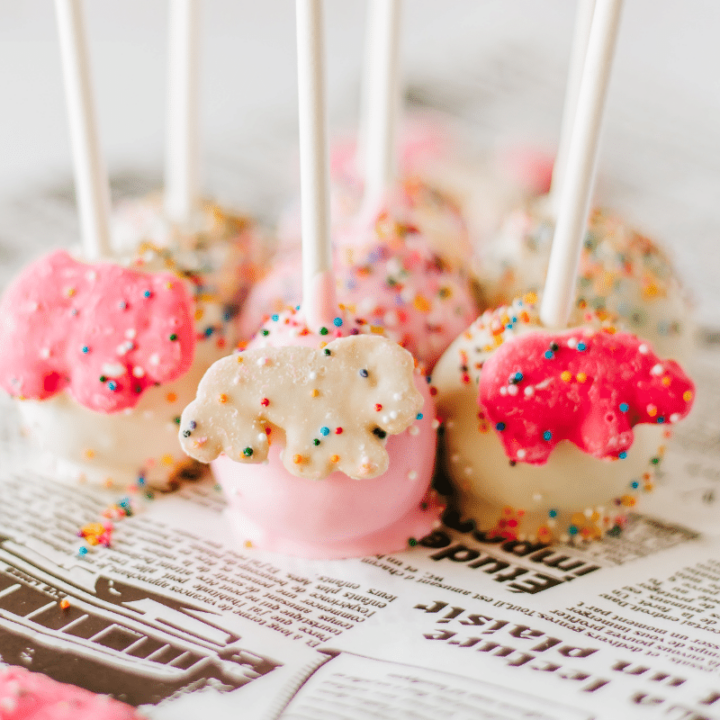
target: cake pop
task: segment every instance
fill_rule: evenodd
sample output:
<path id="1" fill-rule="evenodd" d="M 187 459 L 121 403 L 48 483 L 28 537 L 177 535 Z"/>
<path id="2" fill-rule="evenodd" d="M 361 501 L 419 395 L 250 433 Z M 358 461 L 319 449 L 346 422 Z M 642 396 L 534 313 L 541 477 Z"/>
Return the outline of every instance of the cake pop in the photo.
<path id="1" fill-rule="evenodd" d="M 47 451 L 49 473 L 58 480 L 127 485 L 139 480 L 161 485 L 193 468 L 181 451 L 176 436 L 181 408 L 192 398 L 201 374 L 235 342 L 232 320 L 244 291 L 254 245 L 252 229 L 243 220 L 221 218 L 206 208 L 193 231 L 155 237 L 153 242 L 112 242 L 109 218 L 109 189 L 96 132 L 82 15 L 79 3 L 62 1 L 56 5 L 72 138 L 81 229 L 81 246 L 71 254 L 61 251 L 36 261 L 11 284 L 1 302 L 0 334 L 8 350 L 2 357 L 0 385 L 18 399 L 22 420 L 32 437 Z"/>
<path id="2" fill-rule="evenodd" d="M 321 4 L 316 0 L 297 1 L 301 169 L 303 181 L 303 309 L 274 315 L 244 352 L 215 363 L 200 384 L 197 400 L 184 411 L 179 432 L 185 451 L 201 460 L 213 460 L 212 471 L 230 499 L 229 513 L 240 539 L 249 544 L 268 550 L 309 557 L 336 558 L 401 550 L 438 524 L 440 508 L 434 501 L 430 488 L 435 452 L 434 412 L 424 377 L 416 370 L 412 356 L 393 342 L 377 336 L 380 329 L 353 318 L 336 305 L 327 208 L 327 164 L 324 133 L 324 94 Z M 266 459 L 268 464 L 245 464 Z"/>
<path id="3" fill-rule="evenodd" d="M 621 529 L 624 511 L 635 500 L 628 492 L 651 482 L 651 469 L 660 459 L 658 448 L 666 426 L 684 417 L 691 407 L 694 391 L 692 383 L 675 361 L 661 361 L 646 341 L 601 325 L 604 319 L 589 313 L 578 319 L 575 295 L 585 224 L 589 208 L 601 124 L 622 0 L 597 3 L 593 17 L 554 236 L 541 308 L 536 312 L 533 296 L 484 314 L 456 340 L 436 366 L 434 379 L 441 417 L 445 420 L 446 463 L 455 487 L 460 514 L 473 519 L 480 529 L 507 537 L 526 537 L 543 541 L 600 538 L 605 530 Z"/>
<path id="4" fill-rule="evenodd" d="M 411 202 L 406 201 L 393 206 L 392 212 L 382 211 L 369 224 L 361 221 L 337 235 L 339 241 L 334 252 L 338 300 L 353 312 L 374 324 L 383 325 L 388 336 L 408 349 L 427 367 L 431 367 L 450 342 L 476 315 L 476 306 L 467 276 L 458 264 L 452 265 L 434 250 L 434 244 L 423 231 L 430 214 L 417 215 Z M 299 268 L 302 253 L 299 248 L 285 253 L 265 278 L 252 287 L 240 317 L 240 335 L 247 337 L 257 330 L 257 320 L 299 303 L 301 292 Z M 444 204 L 444 200 L 436 199 L 448 217 L 444 230 L 449 231 L 452 224 L 456 238 L 466 238 L 461 217 L 455 208 Z M 406 183 L 403 197 L 408 198 L 413 191 L 406 189 L 415 184 Z M 437 225 L 429 235 L 436 238 L 439 233 Z"/>
<path id="5" fill-rule="evenodd" d="M 585 235 L 578 274 L 576 303 L 580 309 L 587 307 L 619 316 L 624 326 L 650 343 L 660 355 L 687 360 L 693 347 L 693 329 L 691 304 L 666 253 L 650 239 L 634 230 L 618 217 L 597 209 L 592 212 Z M 554 223 L 542 210 L 547 204 L 540 201 L 533 208 L 519 209 L 509 215 L 498 235 L 486 245 L 484 255 L 476 264 L 476 277 L 491 306 L 508 303 L 516 296 L 525 292 L 539 292 L 542 288 L 549 259 Z"/>
<path id="6" fill-rule="evenodd" d="M 411 354 L 378 334 L 377 329 L 341 311 L 330 326 L 313 333 L 299 311 L 288 310 L 271 319 L 244 352 L 217 362 L 201 382 L 197 400 L 184 411 L 180 428 L 181 444 L 192 457 L 211 462 L 212 471 L 229 499 L 229 513 L 239 538 L 255 547 L 293 555 L 329 558 L 367 555 L 403 549 L 432 530 L 439 521 L 440 503 L 430 488 L 436 443 L 434 412 L 425 377 L 415 369 Z M 254 420 L 235 428 L 238 422 L 249 410 Z"/>
<path id="7" fill-rule="evenodd" d="M 124 267 L 117 262 L 84 263 L 59 250 L 33 263 L 11 283 L 0 301 L 0 336 L 7 349 L 0 361 L 0 386 L 17 399 L 21 418 L 32 439 L 47 452 L 48 468 L 59 481 L 127 485 L 141 478 L 150 485 L 164 486 L 171 478 L 193 469 L 181 451 L 176 436 L 180 410 L 192 399 L 203 372 L 234 345 L 233 306 L 206 279 L 217 277 L 188 266 L 199 257 L 196 252 L 187 252 L 188 267 L 178 264 L 184 255 L 146 247 Z"/>
<path id="8" fill-rule="evenodd" d="M 462 516 L 474 519 L 479 529 L 508 538 L 526 537 L 546 542 L 556 539 L 597 539 L 607 530 L 620 529 L 641 491 L 652 489 L 654 475 L 663 455 L 668 426 L 687 415 L 695 395 L 692 383 L 674 361 L 660 361 L 646 341 L 620 332 L 607 320 L 587 311 L 578 326 L 557 332 L 543 327 L 532 296 L 483 314 L 448 349 L 435 368 L 432 379 L 440 416 L 444 421 L 445 464 L 457 494 L 457 502 Z"/>

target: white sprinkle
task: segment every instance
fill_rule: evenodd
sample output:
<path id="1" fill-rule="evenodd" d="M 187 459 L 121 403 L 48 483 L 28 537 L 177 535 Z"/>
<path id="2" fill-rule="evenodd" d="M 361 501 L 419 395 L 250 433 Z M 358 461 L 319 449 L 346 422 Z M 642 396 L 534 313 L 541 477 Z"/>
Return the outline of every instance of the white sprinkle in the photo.
<path id="1" fill-rule="evenodd" d="M 527 386 L 524 390 L 524 392 L 525 396 L 529 397 L 533 395 L 534 393 L 534 388 L 531 386 Z"/>
<path id="2" fill-rule="evenodd" d="M 358 308 L 360 316 L 361 315 L 371 314 L 375 307 L 375 299 L 371 297 L 366 297 L 359 303 Z"/>
<path id="3" fill-rule="evenodd" d="M 260 433 L 257 437 L 257 441 L 261 443 L 267 442 L 267 435 L 264 433 Z"/>
<path id="4" fill-rule="evenodd" d="M 394 327 L 398 325 L 399 321 L 398 315 L 395 311 L 390 311 L 384 314 L 383 320 L 383 324 L 387 327 Z"/>
<path id="5" fill-rule="evenodd" d="M 511 385 L 507 387 L 507 393 L 511 396 L 516 396 L 518 393 L 518 389 L 517 385 Z"/>
<path id="6" fill-rule="evenodd" d="M 411 436 L 415 436 L 419 434 L 420 431 L 418 426 L 416 425 L 412 425 L 409 429 L 408 431 Z"/>
<path id="7" fill-rule="evenodd" d="M 311 371 L 308 376 L 309 380 L 313 381 L 317 379 L 317 374 L 315 371 Z"/>
<path id="8" fill-rule="evenodd" d="M 400 296 L 404 303 L 409 303 L 413 301 L 415 296 L 414 291 L 411 287 L 405 286 L 400 293 Z"/>
<path id="9" fill-rule="evenodd" d="M 532 497 L 533 501 L 538 502 L 540 502 L 542 499 L 542 494 L 538 492 L 535 492 Z"/>
<path id="10" fill-rule="evenodd" d="M 567 543 L 570 539 L 568 535 L 569 534 L 563 533 L 560 538 L 563 543 Z"/>
<path id="11" fill-rule="evenodd" d="M 39 303 L 35 302 L 31 302 L 29 305 L 29 311 L 32 312 L 36 312 L 39 308 Z"/>
<path id="12" fill-rule="evenodd" d="M 86 274 L 86 279 L 90 282 L 94 282 L 97 278 L 97 273 L 93 270 L 89 270 Z"/>
<path id="13" fill-rule="evenodd" d="M 389 418 L 387 414 L 381 416 L 381 420 L 383 423 L 384 424 L 388 424 Z"/>
<path id="14" fill-rule="evenodd" d="M 124 365 L 120 363 L 104 363 L 102 366 L 102 374 L 108 377 L 112 378 L 116 378 L 122 376 L 125 372 L 126 369 Z"/>
<path id="15" fill-rule="evenodd" d="M 446 422 L 446 426 L 449 430 L 450 429 L 454 428 L 455 424 L 453 420 L 449 420 Z"/>
<path id="16" fill-rule="evenodd" d="M 149 363 L 152 365 L 158 365 L 160 362 L 160 358 L 158 354 L 154 353 L 149 359 Z"/>
<path id="17" fill-rule="evenodd" d="M 502 386 L 500 389 L 500 393 L 502 396 L 506 396 L 508 393 L 508 389 L 506 386 Z"/>
<path id="18" fill-rule="evenodd" d="M 137 332 L 135 328 L 130 328 L 125 331 L 125 337 L 128 339 L 135 339 Z"/>
<path id="19" fill-rule="evenodd" d="M 649 351 L 649 346 L 643 343 L 638 348 L 638 352 L 642 354 L 647 354 Z"/>
<path id="20" fill-rule="evenodd" d="M 451 457 L 451 461 L 452 463 L 456 463 L 459 462 L 460 457 L 459 453 L 454 453 Z"/>
<path id="21" fill-rule="evenodd" d="M 436 418 L 432 420 L 431 426 L 433 430 L 437 430 L 438 429 L 440 425 L 440 421 Z M 450 427 L 450 424 L 448 424 L 448 427 Z"/>
<path id="22" fill-rule="evenodd" d="M 674 413 L 670 415 L 669 420 L 670 423 L 674 423 L 678 422 L 681 418 L 681 417 L 679 413 Z"/>
<path id="23" fill-rule="evenodd" d="M 650 373 L 653 375 L 658 376 L 662 374 L 664 370 L 662 364 L 658 363 L 658 364 L 654 365 L 651 370 Z"/>
<path id="24" fill-rule="evenodd" d="M 51 352 L 49 348 L 42 348 L 39 353 L 41 358 L 43 359 L 47 359 L 51 356 Z"/>
<path id="25" fill-rule="evenodd" d="M 268 366 L 272 363 L 269 357 L 262 357 L 257 360 L 257 365 L 260 366 Z"/>
<path id="26" fill-rule="evenodd" d="M 572 349 L 575 349 L 577 346 L 577 342 L 576 338 L 570 337 L 567 342 L 567 346 Z"/>
<path id="27" fill-rule="evenodd" d="M 141 378 L 145 376 L 145 372 L 143 368 L 139 366 L 135 366 L 132 371 L 133 376 L 137 378 Z"/>
<path id="28" fill-rule="evenodd" d="M 396 401 L 400 401 L 402 398 L 402 394 L 398 392 L 397 392 L 393 394 L 393 400 Z"/>
<path id="29" fill-rule="evenodd" d="M 588 518 L 592 516 L 593 512 L 593 509 L 591 508 L 586 508 L 584 511 L 584 515 Z"/>
<path id="30" fill-rule="evenodd" d="M 556 527 L 557 523 L 558 522 L 554 519 L 548 519 L 546 525 L 547 523 L 548 527 L 552 528 Z"/>
<path id="31" fill-rule="evenodd" d="M 472 474 L 472 467 L 470 466 L 466 466 L 468 467 L 464 468 L 464 473 L 467 477 L 468 476 Z"/>
<path id="32" fill-rule="evenodd" d="M 398 412 L 393 410 L 389 414 L 390 418 L 393 420 L 397 419 L 398 415 Z"/>
<path id="33" fill-rule="evenodd" d="M 417 471 L 413 470 L 410 470 L 407 475 L 408 479 L 413 480 L 417 479 L 418 475 Z"/>
<path id="34" fill-rule="evenodd" d="M 523 449 L 519 449 L 517 452 L 517 456 L 519 459 L 523 459 L 526 455 L 526 451 Z"/>

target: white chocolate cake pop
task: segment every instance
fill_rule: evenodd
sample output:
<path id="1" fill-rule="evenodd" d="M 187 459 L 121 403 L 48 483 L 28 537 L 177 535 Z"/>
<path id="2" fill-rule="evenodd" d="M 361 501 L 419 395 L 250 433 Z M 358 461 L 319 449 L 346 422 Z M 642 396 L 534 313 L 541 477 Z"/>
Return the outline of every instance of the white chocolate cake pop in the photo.
<path id="1" fill-rule="evenodd" d="M 648 341 L 661 356 L 688 359 L 692 350 L 693 336 L 692 307 L 667 254 L 650 239 L 634 230 L 617 217 L 596 209 L 591 215 L 583 243 L 577 282 L 577 306 L 618 316 L 624 327 Z M 476 278 L 483 289 L 491 306 L 504 304 L 525 292 L 539 292 L 544 284 L 554 225 L 539 209 L 519 209 L 509 216 L 494 241 L 486 246 L 485 256 L 476 263 Z"/>
<path id="2" fill-rule="evenodd" d="M 143 244 L 121 264 L 108 262 L 89 265 L 74 260 L 66 253 L 57 252 L 32 264 L 9 286 L 0 304 L 0 336 L 15 351 L 4 354 L 0 368 L 0 382 L 6 391 L 18 398 L 21 419 L 32 439 L 47 452 L 42 464 L 60 481 L 126 485 L 142 480 L 161 487 L 174 477 L 192 469 L 176 438 L 181 409 L 192 399 L 203 372 L 235 345 L 234 321 L 239 295 L 227 276 L 227 258 L 237 258 L 236 271 L 247 269 L 241 244 L 230 238 L 218 247 L 192 247 L 173 251 Z M 179 321 L 183 331 L 169 327 L 163 334 L 179 358 L 172 364 L 152 349 L 160 341 L 149 335 L 141 341 L 142 328 Z M 174 294 L 159 308 L 158 299 L 171 288 Z M 57 336 L 47 333 L 50 326 Z"/>
<path id="3" fill-rule="evenodd" d="M 217 362 L 201 382 L 197 400 L 184 411 L 180 431 L 182 445 L 190 455 L 203 461 L 212 460 L 212 471 L 229 499 L 229 513 L 239 536 L 247 545 L 292 555 L 328 558 L 357 556 L 402 550 L 438 525 L 441 508 L 430 488 L 436 445 L 433 406 L 425 378 L 415 369 L 411 354 L 378 334 L 378 330 L 341 312 L 330 327 L 312 333 L 298 312 L 289 310 L 267 323 L 246 351 Z"/>
<path id="4" fill-rule="evenodd" d="M 473 519 L 480 530 L 503 537 L 537 539 L 541 541 L 600 538 L 605 531 L 620 529 L 639 492 L 652 486 L 654 472 L 662 457 L 666 427 L 684 417 L 691 407 L 695 388 L 676 362 L 659 360 L 648 343 L 601 322 L 588 312 L 583 325 L 557 332 L 542 328 L 532 297 L 482 314 L 448 349 L 435 368 L 432 381 L 444 430 L 445 462 L 456 492 L 456 503 L 462 517 Z"/>

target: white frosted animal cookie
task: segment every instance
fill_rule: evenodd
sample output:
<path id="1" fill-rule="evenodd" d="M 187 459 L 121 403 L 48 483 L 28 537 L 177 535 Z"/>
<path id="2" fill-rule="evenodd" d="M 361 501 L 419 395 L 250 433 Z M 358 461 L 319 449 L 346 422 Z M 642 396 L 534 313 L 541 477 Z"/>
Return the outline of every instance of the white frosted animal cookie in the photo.
<path id="1" fill-rule="evenodd" d="M 257 463 L 267 459 L 270 442 L 281 441 L 285 448 L 282 459 L 283 465 L 292 475 L 320 480 L 338 470 L 355 479 L 373 478 L 387 471 L 389 460 L 384 441 L 388 434 L 400 434 L 414 422 L 423 405 L 423 398 L 415 387 L 413 358 L 410 353 L 388 339 L 372 335 L 358 335 L 334 340 L 321 349 L 294 346 L 259 348 L 224 358 L 213 364 L 200 383 L 196 399 L 182 413 L 180 436 L 183 448 L 191 457 L 208 463 L 224 452 L 232 461 Z"/>

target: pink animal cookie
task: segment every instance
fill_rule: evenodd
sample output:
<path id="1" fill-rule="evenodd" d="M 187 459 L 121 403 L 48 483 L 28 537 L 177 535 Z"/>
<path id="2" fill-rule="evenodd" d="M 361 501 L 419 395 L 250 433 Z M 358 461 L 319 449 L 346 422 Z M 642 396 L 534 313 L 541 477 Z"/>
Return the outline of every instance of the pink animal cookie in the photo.
<path id="1" fill-rule="evenodd" d="M 483 365 L 479 388 L 479 403 L 501 439 L 509 459 L 537 465 L 545 464 L 553 448 L 562 440 L 569 440 L 587 453 L 598 458 L 624 458 L 633 441 L 633 427 L 639 423 L 674 423 L 690 412 L 695 386 L 675 361 L 661 361 L 645 342 L 632 335 L 622 333 L 614 334 L 577 329 L 564 333 L 554 334 L 535 332 L 521 336 L 500 346 Z"/>
<path id="2" fill-rule="evenodd" d="M 141 716 L 132 707 L 106 696 L 98 695 L 69 684 L 57 682 L 39 673 L 30 672 L 19 666 L 0 668 L 0 719 L 5 720 L 142 720 Z"/>
<path id="3" fill-rule="evenodd" d="M 414 384 L 414 361 L 410 353 L 391 341 L 376 335 L 358 335 L 335 340 L 321 349 L 294 346 L 259 348 L 218 360 L 207 372 L 199 386 L 196 400 L 184 410 L 181 421 L 181 443 L 188 454 L 203 462 L 210 462 L 224 452 L 230 459 L 241 462 L 261 462 L 267 458 L 269 443 L 278 441 L 284 444 L 283 465 L 293 475 L 316 479 L 323 478 L 338 470 L 355 479 L 376 477 L 387 470 L 389 460 L 384 441 L 387 435 L 401 433 L 415 421 L 424 401 Z"/>
<path id="4" fill-rule="evenodd" d="M 195 343 L 192 299 L 182 281 L 168 273 L 152 274 L 133 271 L 111 263 L 87 264 L 75 261 L 64 251 L 57 251 L 33 263 L 11 283 L 0 303 L 0 386 L 13 396 L 42 400 L 67 389 L 78 403 L 94 411 L 111 413 L 134 407 L 147 387 L 174 381 L 187 372 L 193 360 Z"/>

